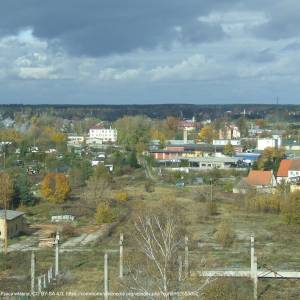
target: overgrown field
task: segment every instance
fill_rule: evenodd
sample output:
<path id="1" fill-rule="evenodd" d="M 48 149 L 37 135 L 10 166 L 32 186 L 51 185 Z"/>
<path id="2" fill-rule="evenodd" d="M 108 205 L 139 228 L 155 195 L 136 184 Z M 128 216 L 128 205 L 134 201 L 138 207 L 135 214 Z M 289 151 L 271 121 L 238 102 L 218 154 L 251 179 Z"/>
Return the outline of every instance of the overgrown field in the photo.
<path id="1" fill-rule="evenodd" d="M 61 253 L 60 267 L 63 272 L 62 280 L 50 288 L 56 291 L 103 291 L 103 255 L 107 250 L 109 254 L 109 266 L 110 290 L 119 291 L 124 289 L 118 278 L 118 250 L 119 234 L 124 232 L 125 240 L 125 272 L 128 257 L 140 253 L 135 238 L 134 220 L 137 216 L 149 213 L 157 208 L 164 209 L 164 206 L 171 205 L 175 206 L 182 219 L 180 226 L 184 229 L 182 237 L 186 234 L 189 238 L 190 262 L 192 275 L 196 270 L 211 269 L 250 269 L 250 234 L 254 234 L 259 267 L 267 266 L 274 270 L 283 270 L 300 271 L 300 225 L 286 225 L 280 214 L 270 213 L 262 213 L 249 211 L 246 206 L 246 197 L 226 192 L 220 187 L 214 186 L 212 204 L 209 186 L 187 186 L 183 188 L 178 188 L 174 185 L 161 183 L 156 183 L 152 192 L 145 191 L 145 181 L 141 179 L 119 178 L 118 183 L 128 194 L 126 216 L 115 229 L 110 236 L 103 240 L 91 245 L 83 247 L 80 251 L 66 252 Z M 30 290 L 30 252 L 9 253 L 7 257 L 0 255 L 0 282 L 1 290 L 7 291 Z M 252 284 L 250 280 L 235 279 L 215 280 L 207 289 L 205 299 L 252 299 Z M 259 289 L 260 299 L 299 299 L 300 289 L 300 280 L 272 280 L 259 280 Z M 44 272 L 54 260 L 54 249 L 37 251 L 37 274 Z M 47 222 L 51 209 L 43 202 L 28 211 L 30 221 Z M 93 220 L 80 222 L 76 223 L 78 228 L 88 223 L 93 225 Z M 82 299 L 96 299 L 96 297 L 82 297 Z M 198 279 L 192 279 L 199 285 Z"/>

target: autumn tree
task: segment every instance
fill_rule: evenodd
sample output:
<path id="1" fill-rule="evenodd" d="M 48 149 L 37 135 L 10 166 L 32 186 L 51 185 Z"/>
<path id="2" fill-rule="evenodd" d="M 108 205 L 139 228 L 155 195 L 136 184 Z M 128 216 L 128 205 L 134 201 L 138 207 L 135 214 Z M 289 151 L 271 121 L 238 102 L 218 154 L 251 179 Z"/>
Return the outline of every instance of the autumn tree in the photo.
<path id="1" fill-rule="evenodd" d="M 10 206 L 13 193 L 13 183 L 11 178 L 9 174 L 5 172 L 0 172 L 0 199 L 2 208 L 9 208 Z"/>
<path id="2" fill-rule="evenodd" d="M 120 119 L 115 122 L 115 126 L 118 131 L 118 142 L 129 150 L 134 150 L 140 152 L 144 150 L 149 142 L 150 136 L 149 134 L 151 126 L 151 121 L 148 117 L 139 115 L 137 116 L 126 116 Z"/>
<path id="3" fill-rule="evenodd" d="M 40 191 L 43 197 L 47 199 L 49 201 L 53 203 L 63 203 L 66 199 L 70 192 L 70 186 L 68 178 L 62 173 L 48 173 L 44 178 L 41 184 L 41 188 Z"/>
<path id="4" fill-rule="evenodd" d="M 17 143 L 20 142 L 21 138 L 21 134 L 14 129 L 9 128 L 7 129 L 0 129 L 0 140 L 3 141 L 8 142 L 13 142 Z"/>
<path id="5" fill-rule="evenodd" d="M 92 209 L 95 209 L 99 203 L 107 201 L 111 194 L 111 181 L 109 177 L 104 177 L 91 176 L 87 182 L 86 183 L 86 187 L 84 188 L 82 196 L 86 206 L 87 206 Z"/>
<path id="6" fill-rule="evenodd" d="M 228 143 L 228 144 L 224 146 L 224 154 L 230 156 L 234 155 L 235 154 L 234 147 L 231 143 Z"/>
<path id="7" fill-rule="evenodd" d="M 200 130 L 199 137 L 200 140 L 207 143 L 212 143 L 213 139 L 216 138 L 216 133 L 213 126 L 209 124 L 207 124 Z"/>
<path id="8" fill-rule="evenodd" d="M 276 173 L 279 167 L 280 161 L 284 158 L 285 154 L 285 152 L 284 148 L 280 148 L 278 149 L 271 147 L 267 147 L 263 152 L 261 156 L 257 162 L 257 165 L 258 169 L 269 170 L 273 170 L 275 174 Z"/>
<path id="9" fill-rule="evenodd" d="M 10 174 L 4 173 L 6 172 L 1 172 L 0 175 L 0 198 L 2 207 L 5 209 L 5 214 L 7 208 L 9 208 L 13 192 L 13 183 L 9 175 Z M 4 245 L 3 243 L 4 248 L 3 251 L 5 255 L 7 254 L 8 242 L 8 230 L 6 218 L 6 214 L 5 215 L 4 228 Z"/>
<path id="10" fill-rule="evenodd" d="M 95 216 L 95 220 L 98 225 L 99 225 L 107 223 L 111 223 L 117 220 L 117 215 L 115 211 L 110 207 L 108 203 L 99 203 L 96 210 Z"/>
<path id="11" fill-rule="evenodd" d="M 265 128 L 267 124 L 266 120 L 264 119 L 257 119 L 255 122 L 255 124 L 261 128 Z"/>
<path id="12" fill-rule="evenodd" d="M 170 117 L 167 117 L 164 123 L 166 124 L 164 125 L 166 128 L 171 134 L 171 135 L 175 135 L 178 130 L 179 124 L 179 119 L 176 118 L 172 116 L 168 116 Z"/>
<path id="13" fill-rule="evenodd" d="M 151 139 L 155 140 L 159 140 L 161 148 L 164 148 L 164 146 L 166 142 L 166 135 L 162 130 L 154 128 L 151 128 L 150 131 L 150 135 Z"/>
<path id="14" fill-rule="evenodd" d="M 247 120 L 246 121 L 245 117 L 239 117 L 241 118 L 237 119 L 236 124 L 240 131 L 242 137 L 247 137 L 249 133 L 248 131 L 248 127 Z"/>

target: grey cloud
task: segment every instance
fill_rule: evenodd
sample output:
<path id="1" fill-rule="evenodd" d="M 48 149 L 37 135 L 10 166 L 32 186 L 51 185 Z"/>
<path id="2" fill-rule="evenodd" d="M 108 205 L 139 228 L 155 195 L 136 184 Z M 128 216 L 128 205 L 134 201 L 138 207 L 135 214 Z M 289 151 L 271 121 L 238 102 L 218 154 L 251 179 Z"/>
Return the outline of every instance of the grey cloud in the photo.
<path id="1" fill-rule="evenodd" d="M 239 52 L 235 57 L 236 59 L 244 61 L 259 63 L 267 63 L 272 62 L 276 60 L 276 55 L 269 50 L 271 49 L 264 49 L 260 51 L 252 51 L 248 50 Z"/>
<path id="2" fill-rule="evenodd" d="M 282 1 L 275 1 L 270 5 L 264 8 L 269 18 L 268 22 L 264 23 L 257 27 L 254 31 L 259 37 L 265 38 L 273 40 L 277 40 L 289 38 L 296 37 L 300 36 L 300 2 L 297 0 L 286 0 Z"/>
<path id="3" fill-rule="evenodd" d="M 224 36 L 221 27 L 194 21 L 200 16 L 208 14 L 213 9 L 225 9 L 239 0 L 213 1 L 188 0 L 150 0 L 88 0 L 84 1 L 72 0 L 54 0 L 50 1 L 30 0 L 9 0 L 1 4 L 0 17 L 0 33 L 8 35 L 15 33 L 23 28 L 32 27 L 34 35 L 42 39 L 46 39 L 62 43 L 69 52 L 76 55 L 96 56 L 128 52 L 140 48 L 147 49 L 173 42 L 177 37 L 176 32 L 169 34 L 175 26 L 183 27 L 182 40 L 192 43 L 210 42 Z"/>
<path id="4" fill-rule="evenodd" d="M 300 49 L 300 43 L 298 42 L 295 42 L 291 43 L 284 47 L 281 51 L 284 52 L 295 51 L 299 51 Z"/>
<path id="5" fill-rule="evenodd" d="M 186 24 L 182 27 L 179 33 L 179 40 L 180 40 L 185 43 L 191 43 L 212 42 L 218 40 L 220 40 L 226 36 L 226 35 L 222 28 L 220 24 L 216 24 L 204 22 L 196 20 L 193 20 L 193 21 Z"/>

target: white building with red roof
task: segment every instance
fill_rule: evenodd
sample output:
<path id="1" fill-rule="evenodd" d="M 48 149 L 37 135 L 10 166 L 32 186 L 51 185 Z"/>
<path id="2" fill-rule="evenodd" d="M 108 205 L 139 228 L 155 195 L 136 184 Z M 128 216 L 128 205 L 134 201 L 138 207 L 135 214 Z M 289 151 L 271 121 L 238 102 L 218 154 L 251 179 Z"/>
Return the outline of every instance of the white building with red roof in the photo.
<path id="1" fill-rule="evenodd" d="M 300 180 L 300 161 L 299 159 L 291 160 L 287 160 L 287 159 L 281 161 L 277 174 L 277 181 L 278 183 L 285 182 L 299 182 Z"/>

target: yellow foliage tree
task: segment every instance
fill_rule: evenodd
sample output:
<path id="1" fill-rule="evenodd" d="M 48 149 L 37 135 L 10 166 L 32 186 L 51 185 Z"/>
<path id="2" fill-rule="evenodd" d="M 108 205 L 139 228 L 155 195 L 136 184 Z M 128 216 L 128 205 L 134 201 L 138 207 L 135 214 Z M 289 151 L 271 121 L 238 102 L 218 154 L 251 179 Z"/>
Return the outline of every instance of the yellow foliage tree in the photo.
<path id="1" fill-rule="evenodd" d="M 64 134 L 55 130 L 55 129 L 48 127 L 46 127 L 44 131 L 45 131 L 45 132 L 48 136 L 51 141 L 56 144 L 58 144 L 64 142 L 66 138 Z"/>
<path id="2" fill-rule="evenodd" d="M 114 222 L 116 219 L 116 215 L 112 208 L 106 203 L 100 203 L 97 207 L 96 213 L 95 216 L 95 220 L 97 224 L 102 225 L 100 224 L 110 223 Z"/>
<path id="3" fill-rule="evenodd" d="M 231 156 L 234 155 L 235 151 L 234 150 L 234 146 L 230 143 L 228 143 L 228 144 L 224 146 L 224 154 L 227 155 Z"/>
<path id="4" fill-rule="evenodd" d="M 276 167 L 279 167 L 280 160 L 284 158 L 285 152 L 284 148 L 281 148 L 277 149 L 272 147 L 269 147 L 265 148 L 262 154 L 257 163 L 258 169 L 271 169 L 272 166 L 276 164 L 275 168 Z"/>
<path id="5" fill-rule="evenodd" d="M 0 172 L 0 199 L 2 208 L 9 208 L 13 191 L 13 183 L 10 176 L 6 173 L 4 172 Z"/>
<path id="6" fill-rule="evenodd" d="M 207 143 L 211 143 L 214 138 L 216 137 L 216 133 L 212 125 L 208 124 L 201 129 L 199 134 L 198 136 L 200 140 L 205 142 Z"/>
<path id="7" fill-rule="evenodd" d="M 70 192 L 70 186 L 68 178 L 62 173 L 48 173 L 44 178 L 41 184 L 41 188 L 40 191 L 43 197 L 45 198 L 49 201 L 53 203 L 63 203 L 67 197 Z"/>
<path id="8" fill-rule="evenodd" d="M 166 140 L 166 136 L 165 133 L 158 129 L 152 128 L 150 130 L 150 135 L 151 139 L 158 140 L 159 140 L 161 145 L 164 145 Z"/>
<path id="9" fill-rule="evenodd" d="M 1 129 L 0 132 L 0 139 L 1 141 L 5 141 L 16 142 L 16 143 L 20 142 L 21 138 L 21 137 L 20 133 L 13 129 Z"/>

